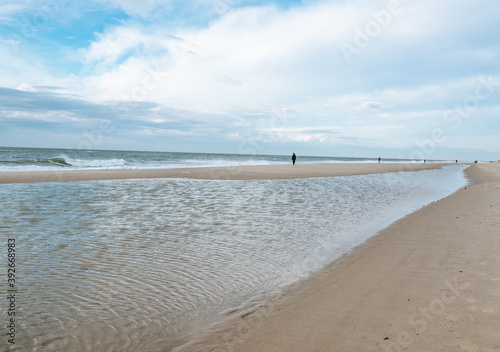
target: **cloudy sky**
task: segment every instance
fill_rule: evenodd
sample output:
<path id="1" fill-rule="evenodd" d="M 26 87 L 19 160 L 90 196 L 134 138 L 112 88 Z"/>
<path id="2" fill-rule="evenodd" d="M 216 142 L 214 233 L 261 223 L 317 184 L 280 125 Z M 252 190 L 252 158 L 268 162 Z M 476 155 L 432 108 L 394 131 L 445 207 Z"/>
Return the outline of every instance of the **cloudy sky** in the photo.
<path id="1" fill-rule="evenodd" d="M 206 0 L 2 0 L 0 7 L 0 146 L 11 146 L 275 154 L 343 156 L 443 159 L 500 159 L 500 3 L 495 0 Z"/>

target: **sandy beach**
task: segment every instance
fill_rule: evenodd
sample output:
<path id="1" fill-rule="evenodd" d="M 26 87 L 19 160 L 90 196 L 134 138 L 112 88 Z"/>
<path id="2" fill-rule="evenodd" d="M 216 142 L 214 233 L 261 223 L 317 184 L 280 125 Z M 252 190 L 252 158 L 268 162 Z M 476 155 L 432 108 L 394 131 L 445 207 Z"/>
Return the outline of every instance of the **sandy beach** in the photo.
<path id="1" fill-rule="evenodd" d="M 171 169 L 134 169 L 88 170 L 46 171 L 18 172 L 0 172 L 0 184 L 11 183 L 60 182 L 103 180 L 133 179 L 170 178 L 179 178 L 229 180 L 287 179 L 317 177 L 339 176 L 386 173 L 436 169 L 448 164 L 442 163 L 332 163 L 318 164 L 276 165 L 250 166 L 220 167 L 185 168 Z"/>
<path id="2" fill-rule="evenodd" d="M 175 351 L 350 351 L 500 351 L 500 345 L 500 236 L 500 163 L 474 165 L 465 170 L 471 184 L 452 195 L 428 206 L 402 219 L 330 265 L 325 272 L 305 284 L 301 292 L 282 301 L 264 303 L 260 308 L 238 313 L 235 317 L 213 329 L 199 339 Z"/>
<path id="3" fill-rule="evenodd" d="M 267 297 L 258 304 L 225 312 L 224 321 L 210 328 L 186 345 L 175 348 L 174 352 L 197 351 L 430 351 L 500 351 L 500 339 L 498 333 L 500 326 L 500 163 L 471 165 L 466 171 L 470 184 L 451 195 L 403 218 L 332 263 L 311 278 L 289 288 L 285 293 L 271 299 Z M 227 180 L 282 179 L 352 175 L 414 171 L 439 168 L 445 164 L 430 163 L 426 164 L 361 164 L 313 164 L 174 169 L 156 170 L 99 170 L 43 172 L 0 172 L 0 183 L 68 182 L 73 181 L 159 178 L 182 178 Z M 190 340 L 191 335 L 181 341 Z"/>

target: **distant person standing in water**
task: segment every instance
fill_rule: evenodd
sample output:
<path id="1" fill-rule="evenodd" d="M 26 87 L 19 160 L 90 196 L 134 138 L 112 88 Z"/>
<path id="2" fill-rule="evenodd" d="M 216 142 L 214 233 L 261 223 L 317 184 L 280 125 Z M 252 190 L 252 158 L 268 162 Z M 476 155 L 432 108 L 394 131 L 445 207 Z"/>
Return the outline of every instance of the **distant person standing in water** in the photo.
<path id="1" fill-rule="evenodd" d="M 297 154 L 293 153 L 292 158 L 291 157 L 293 165 L 295 165 L 296 159 L 296 155 Z"/>
<path id="2" fill-rule="evenodd" d="M 378 158 L 378 163 L 382 162 L 381 161 L 381 158 L 379 156 Z"/>

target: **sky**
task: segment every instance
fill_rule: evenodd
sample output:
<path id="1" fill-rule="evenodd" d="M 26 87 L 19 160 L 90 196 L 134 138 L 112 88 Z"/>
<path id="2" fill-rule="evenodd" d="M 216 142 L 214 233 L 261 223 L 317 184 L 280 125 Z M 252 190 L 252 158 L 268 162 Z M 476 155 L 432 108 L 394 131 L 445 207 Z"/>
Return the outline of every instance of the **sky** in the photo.
<path id="1" fill-rule="evenodd" d="M 260 154 L 288 154 L 326 156 L 377 157 L 420 159 L 500 160 L 500 3 L 496 0 L 195 0 L 2 0 L 0 7 L 0 146 Z"/>

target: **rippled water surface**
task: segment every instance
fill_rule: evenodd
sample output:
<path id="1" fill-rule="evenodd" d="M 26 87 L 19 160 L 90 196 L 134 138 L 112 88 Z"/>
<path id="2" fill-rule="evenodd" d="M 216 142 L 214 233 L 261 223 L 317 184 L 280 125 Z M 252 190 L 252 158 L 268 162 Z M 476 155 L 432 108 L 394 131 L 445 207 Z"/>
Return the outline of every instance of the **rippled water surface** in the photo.
<path id="1" fill-rule="evenodd" d="M 0 185 L 0 233 L 5 249 L 8 237 L 17 241 L 18 331 L 15 351 L 168 351 L 192 330 L 216 320 L 220 313 L 262 293 L 274 292 L 318 269 L 404 215 L 451 193 L 465 184 L 461 166 L 451 166 L 443 169 L 408 173 L 290 180 L 256 181 L 202 181 L 170 179 Z M 1 256 L 2 267 L 6 267 L 6 254 Z"/>

